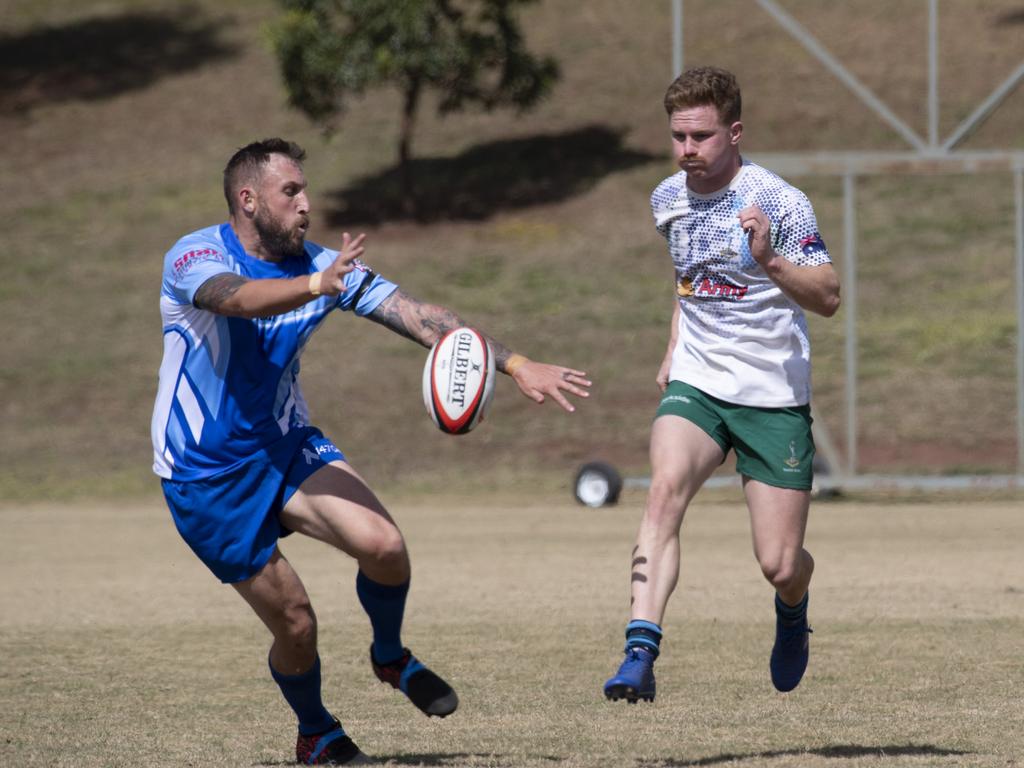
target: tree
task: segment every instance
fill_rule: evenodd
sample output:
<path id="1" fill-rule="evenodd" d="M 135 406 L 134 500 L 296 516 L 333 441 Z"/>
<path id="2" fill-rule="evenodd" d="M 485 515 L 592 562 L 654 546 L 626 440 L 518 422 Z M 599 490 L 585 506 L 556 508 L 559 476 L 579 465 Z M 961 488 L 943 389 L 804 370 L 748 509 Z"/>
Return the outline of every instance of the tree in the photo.
<path id="1" fill-rule="evenodd" d="M 435 89 L 439 94 L 438 110 L 442 115 L 476 104 L 487 110 L 509 106 L 523 112 L 548 94 L 558 75 L 557 63 L 550 57 L 539 58 L 526 51 L 514 13 L 517 7 L 535 0 L 280 0 L 287 12 L 270 28 L 272 42 L 292 105 L 329 130 L 344 112 L 344 98 L 384 84 L 396 86 L 403 96 L 398 155 L 404 209 L 415 212 L 415 194 L 410 161 L 417 112 L 424 90 Z"/>

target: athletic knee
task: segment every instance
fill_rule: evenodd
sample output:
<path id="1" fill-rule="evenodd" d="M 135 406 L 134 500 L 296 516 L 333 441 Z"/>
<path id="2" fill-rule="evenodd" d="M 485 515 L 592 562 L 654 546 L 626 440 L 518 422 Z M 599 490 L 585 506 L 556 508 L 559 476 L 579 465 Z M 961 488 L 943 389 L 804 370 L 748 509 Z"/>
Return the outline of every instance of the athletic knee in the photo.
<path id="1" fill-rule="evenodd" d="M 279 639 L 287 643 L 290 648 L 315 648 L 317 632 L 317 620 L 311 604 L 307 599 L 293 602 L 284 607 L 280 624 Z"/>
<path id="2" fill-rule="evenodd" d="M 677 484 L 657 477 L 652 479 L 648 495 L 644 518 L 646 523 L 662 528 L 678 529 L 685 509 L 686 501 Z"/>
<path id="3" fill-rule="evenodd" d="M 804 552 L 793 555 L 781 552 L 759 558 L 759 564 L 764 577 L 778 590 L 784 591 L 808 579 L 813 566 L 813 560 Z"/>
<path id="4" fill-rule="evenodd" d="M 399 530 L 394 526 L 380 526 L 370 538 L 359 560 L 361 565 L 366 572 L 397 574 L 407 573 L 409 569 L 409 561 L 404 539 Z"/>

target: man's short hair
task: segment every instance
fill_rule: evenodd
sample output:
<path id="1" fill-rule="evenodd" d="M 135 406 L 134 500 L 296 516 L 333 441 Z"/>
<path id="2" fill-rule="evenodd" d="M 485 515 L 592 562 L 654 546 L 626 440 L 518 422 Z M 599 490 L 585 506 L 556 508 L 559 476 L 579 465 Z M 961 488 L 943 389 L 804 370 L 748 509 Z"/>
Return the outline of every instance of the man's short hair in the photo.
<path id="1" fill-rule="evenodd" d="M 710 105 L 716 108 L 723 123 L 729 125 L 741 119 L 741 96 L 739 84 L 733 74 L 721 68 L 707 66 L 692 68 L 686 71 L 670 84 L 665 95 L 664 105 L 669 117 L 676 111 L 687 108 Z"/>
<path id="2" fill-rule="evenodd" d="M 236 209 L 235 192 L 244 185 L 257 183 L 264 167 L 273 154 L 280 154 L 288 157 L 300 165 L 306 156 L 305 151 L 296 143 L 279 138 L 270 138 L 251 143 L 237 150 L 228 162 L 224 170 L 223 177 L 224 194 L 227 201 L 229 213 L 234 214 Z"/>

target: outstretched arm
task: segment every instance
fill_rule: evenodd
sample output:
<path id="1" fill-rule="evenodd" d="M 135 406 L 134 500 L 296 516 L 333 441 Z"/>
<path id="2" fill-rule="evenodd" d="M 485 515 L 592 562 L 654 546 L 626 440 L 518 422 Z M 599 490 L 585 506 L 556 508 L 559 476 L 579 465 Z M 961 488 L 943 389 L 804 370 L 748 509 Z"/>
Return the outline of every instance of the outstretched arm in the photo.
<path id="1" fill-rule="evenodd" d="M 546 396 L 550 396 L 564 409 L 570 412 L 576 410 L 563 393 L 567 392 L 580 397 L 588 397 L 587 389 L 591 384 L 583 371 L 533 361 L 512 351 L 496 339 L 484 334 L 493 352 L 497 369 L 511 376 L 516 382 L 523 394 L 539 403 L 543 403 Z M 368 318 L 411 340 L 415 341 L 428 348 L 432 346 L 448 331 L 470 325 L 452 311 L 443 307 L 418 301 L 397 289 L 369 314 Z"/>
<path id="2" fill-rule="evenodd" d="M 320 295 L 335 296 L 345 290 L 344 276 L 354 269 L 353 262 L 365 252 L 363 233 L 354 238 L 344 232 L 343 244 L 335 261 L 322 272 L 290 278 L 249 279 L 233 273 L 219 274 L 206 280 L 195 293 L 192 303 L 198 308 L 228 316 L 251 318 L 266 317 L 284 313 L 303 305 Z"/>

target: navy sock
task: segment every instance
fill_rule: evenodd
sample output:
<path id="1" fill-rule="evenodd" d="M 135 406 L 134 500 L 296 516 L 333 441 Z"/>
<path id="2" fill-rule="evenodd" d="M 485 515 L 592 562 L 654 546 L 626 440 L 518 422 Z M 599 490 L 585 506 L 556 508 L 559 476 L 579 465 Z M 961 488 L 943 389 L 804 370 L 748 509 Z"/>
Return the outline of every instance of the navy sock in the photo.
<path id="1" fill-rule="evenodd" d="M 381 584 L 370 579 L 360 570 L 357 575 L 356 588 L 358 598 L 370 620 L 373 632 L 373 645 L 372 649 L 374 660 L 380 664 L 387 664 L 398 660 L 402 657 L 404 650 L 401 640 L 401 629 L 409 586 L 408 580 L 403 584 L 394 586 Z"/>
<path id="2" fill-rule="evenodd" d="M 800 602 L 795 606 L 791 606 L 782 601 L 776 592 L 775 601 L 776 612 L 785 624 L 790 625 L 805 621 L 809 597 L 809 593 L 806 593 Z"/>
<path id="3" fill-rule="evenodd" d="M 299 733 L 303 735 L 318 734 L 330 729 L 334 724 L 334 718 L 323 705 L 321 697 L 321 680 L 319 655 L 313 665 L 307 672 L 296 675 L 285 675 L 275 670 L 268 660 L 272 677 L 279 686 L 284 697 L 295 713 L 299 722 Z"/>
<path id="4" fill-rule="evenodd" d="M 660 644 L 663 634 L 660 626 L 652 622 L 641 620 L 632 620 L 626 626 L 626 648 L 639 647 L 649 651 L 657 658 L 660 653 Z"/>

